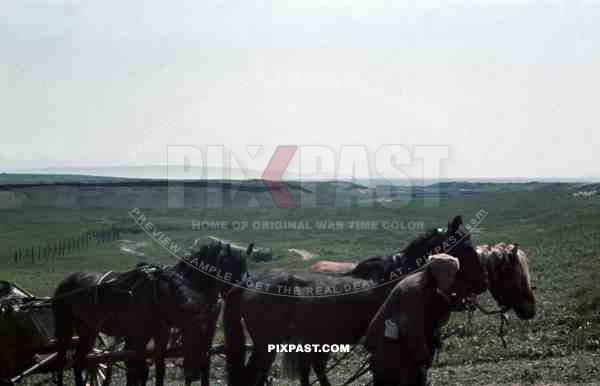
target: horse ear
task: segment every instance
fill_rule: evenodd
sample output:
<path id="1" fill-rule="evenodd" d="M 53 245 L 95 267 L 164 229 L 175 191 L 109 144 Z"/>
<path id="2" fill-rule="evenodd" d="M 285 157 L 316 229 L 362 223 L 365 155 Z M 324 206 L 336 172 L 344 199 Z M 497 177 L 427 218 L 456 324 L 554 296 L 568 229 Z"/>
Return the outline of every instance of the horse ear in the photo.
<path id="1" fill-rule="evenodd" d="M 254 248 L 254 242 L 251 242 L 248 247 L 246 251 L 246 253 L 248 256 L 251 255 Z"/>
<path id="2" fill-rule="evenodd" d="M 449 255 L 433 255 L 431 258 L 428 268 L 435 280 L 438 288 L 443 291 L 448 291 L 454 283 L 455 277 L 460 267 L 459 260 Z"/>
<path id="3" fill-rule="evenodd" d="M 473 247 L 472 241 L 471 238 L 471 232 L 467 232 L 463 225 L 460 229 L 464 232 L 460 233 L 465 235 L 462 238 L 462 244 L 467 247 Z"/>
<path id="4" fill-rule="evenodd" d="M 453 234 L 457 233 L 460 229 L 460 228 L 463 224 L 463 222 L 462 215 L 456 215 L 452 220 L 448 222 L 448 233 Z"/>
<path id="5" fill-rule="evenodd" d="M 511 252 L 511 260 L 514 264 L 515 263 L 518 261 L 518 247 L 519 247 L 517 243 L 515 243 Z"/>

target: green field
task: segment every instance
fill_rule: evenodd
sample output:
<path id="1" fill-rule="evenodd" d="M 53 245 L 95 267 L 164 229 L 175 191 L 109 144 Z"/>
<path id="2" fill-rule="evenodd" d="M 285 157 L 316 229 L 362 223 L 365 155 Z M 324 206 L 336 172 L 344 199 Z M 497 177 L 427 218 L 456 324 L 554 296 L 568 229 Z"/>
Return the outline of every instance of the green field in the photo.
<path id="1" fill-rule="evenodd" d="M 277 269 L 302 271 L 319 259 L 357 261 L 366 256 L 393 252 L 420 232 L 416 229 L 383 229 L 383 222 L 423 223 L 425 228 L 445 227 L 449 218 L 460 213 L 467 222 L 483 211 L 487 213 L 473 234 L 475 243 L 517 242 L 528 253 L 539 313 L 532 321 L 524 322 L 510 314 L 508 346 L 505 350 L 496 335 L 498 319 L 475 314 L 471 335 L 449 338 L 438 358 L 433 374 L 434 384 L 551 383 L 575 384 L 597 382 L 600 378 L 600 261 L 600 196 L 574 197 L 572 193 L 596 188 L 579 184 L 467 184 L 476 192 L 463 193 L 464 184 L 445 184 L 439 205 L 427 208 L 422 197 L 414 197 L 408 205 L 397 209 L 324 205 L 316 208 L 278 209 L 274 207 L 245 208 L 246 198 L 239 200 L 241 207 L 209 208 L 198 207 L 189 197 L 199 187 L 186 190 L 185 208 L 169 208 L 166 204 L 164 186 L 107 186 L 82 192 L 56 185 L 52 179 L 50 185 L 32 188 L 0 186 L 0 193 L 12 201 L 0 211 L 1 279 L 15 281 L 39 295 L 50 295 L 61 278 L 76 270 L 117 270 L 130 268 L 140 258 L 122 250 L 123 242 L 91 243 L 89 247 L 52 258 L 14 261 L 14 250 L 52 243 L 62 238 L 74 237 L 83 232 L 111 227 L 120 231 L 120 238 L 135 244 L 154 261 L 173 263 L 176 259 L 148 235 L 128 213 L 136 207 L 161 232 L 184 250 L 196 239 L 214 236 L 241 243 L 255 241 L 257 246 L 272 248 L 274 259 L 269 263 L 250 263 L 250 271 Z M 313 229 L 253 229 L 255 222 L 303 222 Z M 232 228 L 234 222 L 248 222 L 247 229 L 193 229 L 193 221 L 225 222 Z M 305 249 L 318 255 L 316 259 L 305 261 L 288 253 L 289 248 Z M 349 229 L 352 221 L 375 222 L 378 229 Z M 319 221 L 343 222 L 343 229 L 316 229 Z M 352 370 L 351 366 L 336 373 L 332 379 L 341 382 Z M 454 315 L 448 328 L 463 324 L 465 315 Z M 322 184 L 318 189 L 325 194 L 336 192 L 334 184 Z M 338 197 L 345 197 L 347 204 L 356 193 L 346 187 Z M 223 377 L 218 359 L 215 377 Z M 291 187 L 295 199 L 301 190 Z"/>

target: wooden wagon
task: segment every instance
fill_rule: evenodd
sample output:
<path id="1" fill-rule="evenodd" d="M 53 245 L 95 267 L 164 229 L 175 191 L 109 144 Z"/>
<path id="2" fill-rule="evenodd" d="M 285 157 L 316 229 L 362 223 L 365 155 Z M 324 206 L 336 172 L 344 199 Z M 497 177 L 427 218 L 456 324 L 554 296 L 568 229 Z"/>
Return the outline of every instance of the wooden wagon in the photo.
<path id="1" fill-rule="evenodd" d="M 36 384 L 42 384 L 54 381 L 53 374 L 58 370 L 56 362 L 57 350 L 52 312 L 51 297 L 37 297 L 17 284 L 0 280 L 0 386 L 15 385 L 34 374 L 48 374 L 47 378 Z M 124 350 L 124 341 L 100 334 L 92 351 L 86 358 L 84 376 L 85 384 L 91 386 L 105 386 L 110 384 L 115 366 L 131 358 L 135 352 Z M 182 358 L 180 334 L 173 329 L 171 335 L 166 358 Z M 223 346 L 217 346 L 210 349 L 210 354 L 223 354 Z M 146 358 L 152 358 L 154 353 L 150 350 L 146 353 Z M 73 349 L 77 341 L 76 335 L 73 339 Z"/>
<path id="2" fill-rule="evenodd" d="M 56 353 L 56 340 L 54 336 L 54 327 L 50 297 L 37 297 L 17 284 L 5 281 L 0 281 L 0 364 L 0 385 L 14 385 L 31 375 L 44 373 L 51 374 L 57 370 L 55 363 Z M 83 377 L 88 385 L 109 385 L 112 374 L 112 364 L 103 360 L 95 360 L 94 356 L 104 354 L 110 351 L 110 340 L 100 334 Z M 78 337 L 74 337 L 73 342 L 76 343 Z M 46 380 L 39 383 L 47 383 Z"/>

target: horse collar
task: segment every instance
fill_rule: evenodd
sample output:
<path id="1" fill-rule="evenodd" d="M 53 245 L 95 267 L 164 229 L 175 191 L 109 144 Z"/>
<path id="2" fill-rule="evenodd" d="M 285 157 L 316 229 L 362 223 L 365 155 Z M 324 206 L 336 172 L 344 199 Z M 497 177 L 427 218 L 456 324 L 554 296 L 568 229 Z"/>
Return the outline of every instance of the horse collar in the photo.
<path id="1" fill-rule="evenodd" d="M 97 286 L 101 284 L 104 280 L 107 277 L 113 272 L 111 271 L 107 271 L 99 278 L 96 284 Z"/>
<path id="2" fill-rule="evenodd" d="M 104 280 L 113 272 L 111 271 L 106 271 L 97 281 L 94 290 L 94 304 L 98 304 L 99 294 L 99 287 Z"/>

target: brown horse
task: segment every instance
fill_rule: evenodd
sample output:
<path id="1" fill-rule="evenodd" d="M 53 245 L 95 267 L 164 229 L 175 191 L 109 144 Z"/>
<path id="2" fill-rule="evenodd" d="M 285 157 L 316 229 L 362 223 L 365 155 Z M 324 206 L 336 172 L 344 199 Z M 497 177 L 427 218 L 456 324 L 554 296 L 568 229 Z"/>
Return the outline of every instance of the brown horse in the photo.
<path id="1" fill-rule="evenodd" d="M 192 381 L 200 379 L 202 386 L 208 386 L 210 382 L 210 356 L 209 349 L 211 348 L 215 333 L 218 320 L 223 308 L 223 302 L 220 298 L 208 315 L 208 318 L 205 319 L 206 323 L 201 330 L 195 332 L 196 336 L 192 339 L 190 343 L 183 342 L 187 351 L 193 353 L 192 362 L 187 362 L 184 358 L 185 385 L 190 385 Z M 158 370 L 160 365 L 164 368 L 164 358 L 158 358 L 156 366 Z M 168 334 L 163 342 L 162 352 L 165 352 L 168 341 Z M 163 371 L 163 379 L 164 377 L 164 370 Z"/>
<path id="2" fill-rule="evenodd" d="M 104 274 L 79 272 L 71 274 L 59 284 L 53 298 L 53 310 L 57 341 L 57 363 L 60 369 L 66 365 L 66 356 L 72 337 L 76 333 L 78 340 L 74 357 L 73 368 L 76 386 L 83 386 L 82 372 L 86 355 L 91 351 L 99 332 L 112 336 L 125 338 L 127 348 L 134 350 L 135 356 L 127 361 L 127 384 L 141 384 L 145 359 L 145 348 L 150 338 L 157 337 L 162 324 L 171 322 L 157 316 L 172 311 L 171 315 L 175 315 L 175 305 L 180 298 L 176 291 L 172 290 L 169 282 L 159 278 L 159 271 L 145 267 L 126 272 L 115 273 L 111 272 Z M 185 299 L 189 306 L 206 304 L 202 296 L 192 301 Z M 58 372 L 58 386 L 62 385 L 62 371 Z"/>
<path id="3" fill-rule="evenodd" d="M 502 307 L 514 310 L 515 314 L 521 319 L 530 319 L 534 317 L 536 312 L 536 303 L 531 282 L 527 254 L 515 244 L 505 243 L 499 243 L 494 245 L 480 245 L 476 248 L 479 255 L 481 263 L 488 277 L 489 285 L 489 290 L 496 302 Z"/>
<path id="4" fill-rule="evenodd" d="M 223 299 L 234 284 L 238 283 L 247 275 L 247 258 L 253 254 L 254 243 L 250 243 L 246 249 L 234 248 L 229 244 L 225 245 L 218 262 L 218 268 L 221 274 L 228 278 L 224 280 L 215 280 L 213 285 L 207 290 L 210 295 L 209 302 L 214 305 L 199 333 L 195 332 L 194 336 L 188 337 L 189 343 L 184 343 L 185 350 L 194 354 L 184 360 L 186 386 L 190 385 L 192 381 L 200 379 L 202 386 L 209 386 L 210 364 L 209 348 L 211 348 L 219 316 L 223 308 Z M 186 272 L 191 282 L 200 282 L 205 274 L 201 270 L 191 268 Z M 216 243 L 212 240 L 211 244 Z"/>
<path id="5" fill-rule="evenodd" d="M 374 377 L 374 386 L 399 385 L 426 385 L 427 371 L 438 344 L 437 340 L 440 329 L 447 321 L 451 308 L 446 300 L 446 296 L 431 289 L 436 287 L 431 285 L 434 281 L 419 273 L 401 281 L 392 292 L 370 325 L 365 345 L 371 353 L 371 367 Z M 499 243 L 495 245 L 481 245 L 476 248 L 488 279 L 490 293 L 501 307 L 514 310 L 520 319 L 532 319 L 535 315 L 535 302 L 526 253 L 518 248 L 517 244 Z M 398 321 L 395 330 L 399 336 L 392 339 L 386 336 L 386 322 Z M 437 288 L 445 292 L 443 287 L 438 284 Z M 429 328 L 422 329 L 424 319 L 425 325 Z"/>
<path id="6" fill-rule="evenodd" d="M 346 274 L 351 271 L 356 267 L 357 263 L 347 262 L 343 262 L 322 260 L 315 263 L 309 268 L 309 271 L 314 273 L 333 274 Z"/>
<path id="7" fill-rule="evenodd" d="M 76 386 L 83 386 L 82 371 L 86 354 L 90 351 L 99 332 L 113 336 L 125 338 L 127 348 L 134 350 L 137 355 L 127 362 L 127 384 L 146 384 L 147 368 L 145 361 L 145 348 L 151 338 L 155 339 L 157 371 L 156 384 L 162 385 L 164 377 L 164 351 L 170 327 L 181 328 L 183 337 L 184 361 L 186 384 L 190 384 L 194 377 L 198 376 L 194 366 L 204 364 L 207 352 L 214 333 L 211 317 L 220 291 L 225 291 L 229 286 L 182 261 L 174 266 L 161 267 L 144 264 L 129 272 L 100 274 L 79 272 L 72 274 L 60 283 L 53 299 L 53 308 L 58 346 L 58 367 L 65 367 L 66 353 L 74 332 L 79 338 L 73 364 Z M 213 242 L 199 248 L 191 255 L 190 260 L 197 259 L 206 266 L 218 268 L 223 274 L 228 273 L 232 282 L 239 280 L 245 271 L 245 258 L 241 259 L 230 247 L 219 242 Z M 58 384 L 62 386 L 62 370 L 58 375 Z M 203 385 L 208 385 L 207 375 L 205 383 L 203 378 Z"/>
<path id="8" fill-rule="evenodd" d="M 450 253 L 458 257 L 464 269 L 458 274 L 455 289 L 457 300 L 472 293 L 480 293 L 486 289 L 484 274 L 477 255 L 463 226 L 461 216 L 456 216 L 450 223 L 446 232 L 434 228 L 407 245 L 400 256 L 376 256 L 364 260 L 345 276 L 331 276 L 319 274 L 293 275 L 282 273 L 273 273 L 252 277 L 252 282 L 233 289 L 228 295 L 224 314 L 228 377 L 230 385 L 260 385 L 264 383 L 275 356 L 274 352 L 268 352 L 268 345 L 286 341 L 304 344 L 356 344 L 364 334 L 373 316 L 384 301 L 397 280 L 403 275 L 416 271 L 426 262 L 429 256 L 450 249 Z M 311 363 L 323 385 L 329 384 L 324 371 L 327 358 L 320 355 L 312 358 L 309 353 L 305 358 Z M 331 293 L 340 293 L 335 290 L 350 288 L 363 282 L 374 283 L 365 289 L 347 292 L 340 296 L 327 296 L 327 291 L 319 294 L 318 289 L 329 288 Z M 242 317 L 254 344 L 249 363 L 245 365 L 245 339 L 242 324 Z M 302 385 L 308 385 L 308 371 L 305 375 L 301 374 Z M 262 290 L 258 290 L 257 283 L 261 283 Z"/>

